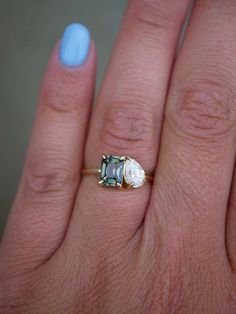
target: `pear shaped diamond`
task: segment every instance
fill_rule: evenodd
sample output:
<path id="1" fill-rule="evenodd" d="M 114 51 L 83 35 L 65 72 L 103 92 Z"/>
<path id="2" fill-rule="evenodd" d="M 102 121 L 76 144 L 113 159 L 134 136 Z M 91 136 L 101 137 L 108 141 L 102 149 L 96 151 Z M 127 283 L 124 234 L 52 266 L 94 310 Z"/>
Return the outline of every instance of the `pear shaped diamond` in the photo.
<path id="1" fill-rule="evenodd" d="M 144 184 L 145 180 L 145 173 L 144 171 L 138 162 L 133 159 L 127 159 L 125 163 L 125 169 L 124 176 L 126 183 L 134 188 L 136 188 L 140 187 Z"/>

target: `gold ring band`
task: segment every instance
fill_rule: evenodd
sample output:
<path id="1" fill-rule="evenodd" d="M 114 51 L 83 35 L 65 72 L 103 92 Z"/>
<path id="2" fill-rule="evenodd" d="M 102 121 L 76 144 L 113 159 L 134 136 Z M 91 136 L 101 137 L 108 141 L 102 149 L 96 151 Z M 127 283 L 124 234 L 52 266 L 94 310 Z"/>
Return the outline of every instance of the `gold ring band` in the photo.
<path id="1" fill-rule="evenodd" d="M 86 168 L 88 169 L 83 169 L 81 173 L 85 175 L 94 175 L 99 174 L 101 173 L 101 169 L 95 168 Z"/>
<path id="2" fill-rule="evenodd" d="M 153 182 L 153 176 L 145 174 L 145 172 L 138 162 L 132 158 L 128 156 L 122 156 L 102 155 L 101 168 L 86 168 L 82 170 L 82 175 L 99 175 L 100 177 L 98 183 L 103 186 L 111 186 L 115 187 L 124 188 L 130 187 L 135 188 L 141 187 L 145 182 Z"/>

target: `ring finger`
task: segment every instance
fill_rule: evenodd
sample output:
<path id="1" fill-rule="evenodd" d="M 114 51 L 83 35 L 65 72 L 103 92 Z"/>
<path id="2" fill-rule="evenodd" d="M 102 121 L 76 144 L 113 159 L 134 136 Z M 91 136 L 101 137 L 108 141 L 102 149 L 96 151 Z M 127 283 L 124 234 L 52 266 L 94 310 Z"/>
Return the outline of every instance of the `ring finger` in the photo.
<path id="1" fill-rule="evenodd" d="M 189 1 L 166 1 L 134 0 L 129 3 L 117 42 L 97 103 L 93 116 L 87 143 L 85 158 L 86 167 L 94 167 L 99 166 L 102 153 L 121 156 L 130 156 L 137 160 L 147 172 L 153 173 L 155 167 L 158 150 L 163 111 L 169 78 L 179 34 Z M 72 231 L 89 225 L 97 241 L 105 239 L 119 236 L 120 240 L 132 236 L 137 230 L 143 219 L 150 193 L 150 184 L 145 184 L 142 188 L 130 191 L 99 187 L 94 176 L 86 176 L 82 182 L 79 190 L 77 206 L 70 226 Z"/>

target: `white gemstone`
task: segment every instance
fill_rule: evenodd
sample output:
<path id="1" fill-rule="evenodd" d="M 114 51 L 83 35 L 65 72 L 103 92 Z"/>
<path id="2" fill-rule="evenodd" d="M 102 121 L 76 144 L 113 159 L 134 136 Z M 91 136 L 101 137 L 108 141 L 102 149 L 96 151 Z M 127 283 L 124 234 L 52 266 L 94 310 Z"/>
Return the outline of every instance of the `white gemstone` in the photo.
<path id="1" fill-rule="evenodd" d="M 137 188 L 143 185 L 145 180 L 145 173 L 140 164 L 133 159 L 127 159 L 125 165 L 125 170 L 124 177 L 127 184 L 133 186 L 131 187 Z"/>

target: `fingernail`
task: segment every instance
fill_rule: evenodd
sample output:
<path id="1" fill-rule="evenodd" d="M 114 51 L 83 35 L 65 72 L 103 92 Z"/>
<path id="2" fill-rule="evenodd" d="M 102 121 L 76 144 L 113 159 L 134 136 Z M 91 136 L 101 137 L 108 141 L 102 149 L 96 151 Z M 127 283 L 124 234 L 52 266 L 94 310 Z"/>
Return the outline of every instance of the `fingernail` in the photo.
<path id="1" fill-rule="evenodd" d="M 75 23 L 68 26 L 65 30 L 61 41 L 59 55 L 60 53 L 60 60 L 62 64 L 69 67 L 73 67 L 81 65 L 86 61 L 90 48 L 90 33 L 86 27 L 77 23 Z"/>

